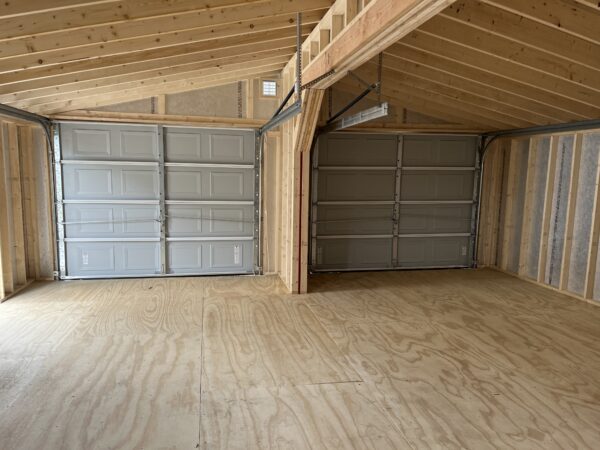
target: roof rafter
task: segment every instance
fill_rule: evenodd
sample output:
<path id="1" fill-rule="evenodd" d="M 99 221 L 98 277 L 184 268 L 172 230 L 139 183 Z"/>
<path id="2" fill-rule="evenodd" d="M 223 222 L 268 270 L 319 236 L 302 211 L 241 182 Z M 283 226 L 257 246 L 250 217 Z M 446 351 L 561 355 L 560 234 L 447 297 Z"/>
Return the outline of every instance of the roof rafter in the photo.
<path id="1" fill-rule="evenodd" d="M 147 63 L 156 59 L 156 67 L 168 67 L 169 63 L 165 60 L 169 57 L 187 55 L 191 53 L 196 53 L 220 50 L 264 42 L 271 41 L 276 49 L 278 40 L 289 40 L 290 30 L 281 29 L 256 33 L 249 36 L 235 36 L 218 40 L 195 43 L 138 52 L 131 54 L 124 54 L 95 59 L 77 61 L 51 66 L 0 74 L 0 85 L 22 81 L 82 72 L 102 68 L 113 67 L 115 73 L 129 73 L 128 66 L 137 64 L 141 62 Z M 310 30 L 310 26 L 304 26 L 302 34 L 307 34 Z"/>
<path id="2" fill-rule="evenodd" d="M 168 75 L 163 75 L 145 78 L 112 85 L 102 86 L 86 89 L 80 89 L 67 93 L 63 93 L 39 98 L 22 100 L 14 103 L 11 105 L 22 109 L 26 109 L 36 105 L 67 101 L 73 99 L 79 99 L 92 96 L 105 95 L 110 96 L 120 92 L 141 87 L 145 87 L 156 86 L 158 90 L 163 85 L 177 81 L 184 81 L 188 79 L 197 79 L 204 76 L 215 75 L 220 73 L 227 74 L 228 72 L 248 69 L 247 61 L 241 60 L 222 65 L 215 67 L 181 72 Z M 271 56 L 264 55 L 262 59 L 254 59 L 251 68 L 262 67 L 273 64 L 283 66 L 289 58 L 287 54 Z"/>
<path id="3" fill-rule="evenodd" d="M 0 58 L 1 72 L 15 71 L 32 68 L 47 67 L 57 64 L 80 60 L 113 56 L 127 54 L 132 55 L 136 52 L 146 51 L 180 46 L 237 36 L 250 36 L 261 32 L 285 29 L 292 35 L 296 17 L 296 13 L 288 13 L 265 18 L 238 21 L 232 24 L 223 24 L 167 33 L 139 38 L 115 41 L 110 41 L 105 43 L 66 49 L 62 48 L 46 52 L 28 54 L 5 58 Z M 322 16 L 322 10 L 316 10 L 305 13 L 303 23 L 307 25 L 314 24 L 318 22 Z"/>
<path id="4" fill-rule="evenodd" d="M 573 0 L 546 0 L 542 3 L 536 2 L 517 0 L 482 0 L 483 2 L 502 9 L 521 15 L 538 22 L 589 41 L 596 44 L 600 44 L 600 27 L 597 25 L 600 18 L 598 9 L 588 7 Z M 590 20 L 590 15 L 595 16 L 597 20 Z"/>

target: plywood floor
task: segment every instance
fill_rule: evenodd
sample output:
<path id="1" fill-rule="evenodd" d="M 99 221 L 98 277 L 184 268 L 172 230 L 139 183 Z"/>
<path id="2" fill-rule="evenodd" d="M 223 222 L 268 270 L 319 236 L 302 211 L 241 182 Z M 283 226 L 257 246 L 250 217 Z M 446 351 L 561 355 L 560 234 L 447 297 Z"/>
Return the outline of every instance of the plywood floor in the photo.
<path id="1" fill-rule="evenodd" d="M 206 278 L 38 283 L 22 294 L 0 305 L 0 449 L 310 449 L 499 448 L 550 449 L 598 448 L 600 441 L 600 308 L 493 271 L 430 271 L 414 272 L 326 275 L 312 279 L 313 293 L 303 296 L 286 296 L 276 278 Z"/>

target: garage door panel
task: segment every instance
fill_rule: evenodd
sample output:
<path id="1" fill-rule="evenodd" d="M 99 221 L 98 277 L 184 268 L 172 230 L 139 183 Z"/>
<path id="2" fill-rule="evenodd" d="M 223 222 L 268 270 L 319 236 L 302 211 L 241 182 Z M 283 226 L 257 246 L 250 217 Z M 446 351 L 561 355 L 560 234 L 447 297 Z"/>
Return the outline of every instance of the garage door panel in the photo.
<path id="1" fill-rule="evenodd" d="M 65 233 L 67 238 L 91 238 L 95 237 L 106 238 L 149 237 L 160 237 L 160 226 L 159 205 L 83 204 L 65 204 Z"/>
<path id="2" fill-rule="evenodd" d="M 373 234 L 391 234 L 393 230 L 392 222 L 394 205 L 370 205 L 323 205 L 318 207 L 317 235 L 322 236 L 333 235 L 362 234 L 366 235 Z"/>
<path id="3" fill-rule="evenodd" d="M 246 131 L 230 130 L 185 129 L 169 127 L 165 129 L 166 142 L 166 152 L 165 159 L 169 162 L 225 164 L 253 164 L 254 160 L 255 145 L 253 134 Z"/>
<path id="4" fill-rule="evenodd" d="M 420 170 L 404 172 L 402 176 L 401 187 L 401 200 L 427 201 L 442 200 L 470 200 L 473 196 L 474 171 L 438 171 Z"/>
<path id="5" fill-rule="evenodd" d="M 151 166 L 147 167 L 143 166 L 138 167 L 126 166 L 78 164 L 65 164 L 63 168 L 64 190 L 64 199 L 69 200 L 85 199 L 92 200 L 151 200 L 159 198 L 159 180 L 157 168 Z"/>
<path id="6" fill-rule="evenodd" d="M 240 241 L 235 240 L 229 241 L 219 240 L 221 241 L 186 241 L 168 242 L 167 249 L 169 273 L 176 274 L 197 273 L 200 268 L 203 273 L 217 273 L 221 274 L 232 273 L 251 273 L 253 269 L 253 244 L 252 240 Z"/>
<path id="7" fill-rule="evenodd" d="M 371 135 L 367 137 L 363 135 L 354 135 L 346 136 L 333 134 L 323 137 L 322 145 L 326 145 L 328 151 L 319 153 L 319 166 L 396 166 L 397 152 L 397 140 L 395 136 L 381 136 Z"/>
<path id="8" fill-rule="evenodd" d="M 168 200 L 213 200 L 218 201 L 241 200 L 253 200 L 254 192 L 254 171 L 250 169 L 223 169 L 188 167 L 166 167 L 166 194 Z"/>
<path id="9" fill-rule="evenodd" d="M 422 136 L 405 136 L 403 144 L 403 166 L 407 167 L 416 166 L 457 167 L 469 167 L 475 164 L 477 138 L 473 137 L 452 137 L 446 136 L 442 137 Z"/>
<path id="10" fill-rule="evenodd" d="M 399 219 L 399 234 L 405 234 L 430 233 L 470 233 L 472 216 L 471 218 L 472 203 L 467 204 L 433 205 L 401 205 Z"/>
<path id="11" fill-rule="evenodd" d="M 354 268 L 367 269 L 383 269 L 392 267 L 392 237 L 388 238 L 322 239 L 317 239 L 316 252 L 316 269 L 350 269 Z"/>
<path id="12" fill-rule="evenodd" d="M 92 276 L 116 276 L 154 274 L 160 273 L 160 242 L 66 242 L 66 249 L 69 275 L 85 277 Z"/>
<path id="13" fill-rule="evenodd" d="M 60 195 L 63 205 L 60 220 L 64 225 L 64 238 L 60 241 L 61 277 L 102 277 L 172 274 L 249 273 L 254 271 L 255 227 L 255 132 L 246 130 L 216 130 L 192 128 L 80 123 L 60 123 L 61 148 Z M 164 136 L 163 145 L 165 164 L 159 156 L 160 129 Z"/>
<path id="14" fill-rule="evenodd" d="M 167 205 L 168 236 L 177 237 L 228 236 L 253 236 L 253 205 Z"/>
<path id="15" fill-rule="evenodd" d="M 398 239 L 398 266 L 402 268 L 433 267 L 467 267 L 470 261 L 469 250 L 469 237 L 433 237 L 402 237 Z"/>
<path id="16" fill-rule="evenodd" d="M 154 162 L 158 161 L 158 144 L 155 126 L 120 126 L 97 124 L 61 124 L 61 142 L 63 157 L 67 160 L 131 161 L 137 161 Z"/>
<path id="17" fill-rule="evenodd" d="M 333 171 L 323 170 L 319 172 L 318 187 L 318 200 L 358 201 L 365 200 L 393 200 L 395 187 L 395 171 L 346 170 L 342 171 Z"/>
<path id="18" fill-rule="evenodd" d="M 347 133 L 326 135 L 318 139 L 318 163 L 313 168 L 313 196 L 316 206 L 312 210 L 311 269 L 318 271 L 337 270 L 469 266 L 472 261 L 472 235 L 475 181 L 478 174 L 477 162 L 477 138 L 465 136 L 397 136 Z"/>

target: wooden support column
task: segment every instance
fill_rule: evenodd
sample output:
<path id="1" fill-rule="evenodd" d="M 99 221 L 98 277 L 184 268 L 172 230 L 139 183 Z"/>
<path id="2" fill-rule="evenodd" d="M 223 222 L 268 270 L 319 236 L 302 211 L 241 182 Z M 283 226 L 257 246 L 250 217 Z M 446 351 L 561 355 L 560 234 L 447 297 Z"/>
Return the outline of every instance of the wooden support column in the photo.
<path id="1" fill-rule="evenodd" d="M 283 150 L 288 153 L 291 160 L 290 164 L 291 174 L 287 173 L 288 181 L 288 188 L 292 189 L 287 198 L 291 199 L 288 236 L 291 246 L 288 253 L 283 255 L 288 261 L 288 271 L 282 277 L 291 292 L 301 294 L 307 292 L 308 270 L 309 217 L 310 207 L 310 153 L 323 98 L 324 90 L 307 89 L 304 94 L 302 105 L 302 113 L 296 117 L 292 136 L 288 136 L 288 141 Z M 288 126 L 292 126 L 291 122 Z"/>
<path id="2" fill-rule="evenodd" d="M 7 167 L 8 157 L 8 149 L 4 147 L 4 126 L 0 121 L 0 220 L 0 301 L 13 292 L 15 287 L 14 285 L 10 231 L 9 196 L 9 168 Z"/>
<path id="3" fill-rule="evenodd" d="M 545 283 L 550 232 L 552 216 L 552 206 L 555 183 L 555 176 L 557 161 L 559 136 L 551 136 L 550 145 L 550 150 L 548 166 L 546 178 L 546 184 L 542 220 L 542 226 L 540 236 L 540 248 L 538 266 L 537 282 Z"/>
<path id="4" fill-rule="evenodd" d="M 519 259 L 518 273 L 522 276 L 527 276 L 528 264 L 528 259 L 531 240 L 534 236 L 531 236 L 531 231 L 532 215 L 531 211 L 534 201 L 534 194 L 537 165 L 537 158 L 539 142 L 538 138 L 532 137 L 530 140 L 528 160 L 524 203 L 523 210 L 523 217 L 521 237 Z"/>
<path id="5" fill-rule="evenodd" d="M 254 79 L 246 79 L 246 118 L 251 120 L 254 116 Z M 259 85 L 259 90 L 261 87 Z"/>
<path id="6" fill-rule="evenodd" d="M 24 212 L 24 232 L 26 237 L 25 246 L 27 273 L 29 279 L 37 279 L 39 274 L 39 256 L 37 218 L 36 181 L 34 165 L 33 163 L 34 155 L 32 135 L 32 130 L 30 126 L 19 127 L 19 134 L 22 182 L 22 196 Z"/>
<path id="7" fill-rule="evenodd" d="M 595 181 L 594 200 L 592 214 L 592 220 L 587 263 L 583 297 L 587 299 L 592 299 L 594 294 L 596 270 L 597 269 L 598 247 L 600 243 L 600 154 L 598 157 L 598 167 Z"/>
<path id="8" fill-rule="evenodd" d="M 166 113 L 166 96 L 165 94 L 161 94 L 156 97 L 156 114 L 165 115 Z"/>
<path id="9" fill-rule="evenodd" d="M 582 139 L 582 135 L 579 133 L 575 135 L 572 159 L 571 173 L 569 186 L 567 208 L 564 245 L 561 266 L 561 270 L 559 286 L 559 290 L 566 290 L 568 285 L 572 248 L 577 196 L 579 181 L 580 165 L 581 161 Z"/>
<path id="10" fill-rule="evenodd" d="M 26 284 L 27 278 L 24 227 L 24 219 L 22 197 L 22 188 L 17 124 L 9 123 L 7 127 L 8 129 L 8 146 L 10 170 L 11 196 L 13 220 L 13 232 L 15 259 L 15 281 L 16 285 L 21 286 Z"/>
<path id="11" fill-rule="evenodd" d="M 518 164 L 519 153 L 516 139 L 510 142 L 510 148 L 507 155 L 508 164 L 505 163 L 507 174 L 507 178 L 504 199 L 504 215 L 503 224 L 502 247 L 500 266 L 504 271 L 508 269 L 510 253 L 510 246 L 514 238 L 515 222 L 513 203 L 514 199 L 517 180 Z"/>

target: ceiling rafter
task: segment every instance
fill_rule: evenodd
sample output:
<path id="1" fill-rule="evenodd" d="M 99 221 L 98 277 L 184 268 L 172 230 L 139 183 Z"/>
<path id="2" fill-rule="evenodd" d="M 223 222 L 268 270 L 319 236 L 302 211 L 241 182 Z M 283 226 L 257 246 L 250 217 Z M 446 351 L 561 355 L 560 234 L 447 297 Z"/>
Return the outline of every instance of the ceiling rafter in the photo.
<path id="1" fill-rule="evenodd" d="M 59 90 L 63 89 L 69 91 L 78 86 L 89 86 L 91 83 L 93 87 L 141 78 L 154 74 L 160 75 L 173 70 L 187 70 L 191 67 L 202 68 L 206 65 L 216 67 L 226 58 L 254 55 L 260 57 L 266 52 L 278 51 L 287 49 L 293 54 L 296 38 L 288 37 L 276 41 L 254 42 L 232 48 L 219 49 L 174 56 L 158 60 L 142 61 L 115 67 L 101 67 L 83 72 L 61 74 L 43 78 L 22 81 L 5 85 L 0 85 L 0 97 L 8 98 L 4 96 L 18 95 L 20 99 L 36 96 L 38 91 Z"/>
<path id="2" fill-rule="evenodd" d="M 399 58 L 407 60 L 417 64 L 424 65 L 464 79 L 477 82 L 481 84 L 505 91 L 514 93 L 528 100 L 536 101 L 550 108 L 563 111 L 567 114 L 583 119 L 594 118 L 591 114 L 586 115 L 579 111 L 579 104 L 569 102 L 561 103 L 561 97 L 516 81 L 499 76 L 492 71 L 466 64 L 438 53 L 430 53 L 418 48 L 405 45 L 401 41 L 385 51 Z"/>
<path id="3" fill-rule="evenodd" d="M 595 44 L 600 44 L 600 28 L 598 24 L 600 17 L 598 9 L 588 7 L 573 0 L 545 0 L 541 2 L 517 0 L 482 0 L 483 2 L 491 5 L 526 17 L 530 19 L 572 35 L 576 36 L 589 41 Z"/>
<path id="4" fill-rule="evenodd" d="M 282 62 L 268 65 L 221 72 L 210 75 L 206 75 L 196 78 L 187 78 L 183 80 L 164 83 L 160 82 L 115 92 L 111 95 L 103 94 L 81 98 L 76 98 L 40 105 L 36 105 L 28 109 L 29 111 L 46 114 L 69 111 L 76 109 L 85 109 L 137 100 L 158 95 L 170 94 L 184 92 L 229 84 L 249 77 L 272 76 L 278 74 L 282 67 Z"/>
<path id="5" fill-rule="evenodd" d="M 39 59 L 44 60 L 44 52 L 50 52 L 56 50 L 68 51 L 80 47 L 88 49 L 91 56 L 96 51 L 103 50 L 102 46 L 130 39 L 152 38 L 156 41 L 167 39 L 169 34 L 187 32 L 196 29 L 236 23 L 242 21 L 267 19 L 277 15 L 294 14 L 300 11 L 306 13 L 325 10 L 332 0 L 294 0 L 283 2 L 272 0 L 261 3 L 220 9 L 208 12 L 203 9 L 184 14 L 115 24 L 96 26 L 79 30 L 59 30 L 41 37 L 22 38 L 5 41 L 0 41 L 0 58 L 21 55 L 37 55 Z M 135 41 L 130 42 L 135 46 Z"/>
<path id="6" fill-rule="evenodd" d="M 472 114 L 465 114 L 451 105 L 443 104 L 435 100 L 424 98 L 409 91 L 400 93 L 402 92 L 390 88 L 384 84 L 382 91 L 382 100 L 388 101 L 392 104 L 442 120 L 453 120 L 459 123 L 484 129 L 490 128 L 490 124 L 483 117 Z M 336 89 L 341 89 L 351 93 L 355 93 L 360 89 L 365 88 L 359 82 L 351 78 L 347 77 L 339 81 L 334 85 Z"/>
<path id="7" fill-rule="evenodd" d="M 505 61 L 527 67 L 567 82 L 564 85 L 572 85 L 571 89 L 576 88 L 591 89 L 600 92 L 600 71 L 574 63 L 557 56 L 553 56 L 526 45 L 520 44 L 479 29 L 466 27 L 462 24 L 442 16 L 433 18 L 419 28 L 418 32 L 428 34 L 501 59 Z"/>
<path id="8" fill-rule="evenodd" d="M 239 36 L 250 36 L 262 32 L 283 29 L 288 30 L 291 36 L 295 25 L 296 14 L 288 13 L 267 18 L 239 21 L 232 24 L 223 24 L 219 25 L 163 34 L 158 38 L 154 36 L 109 42 L 67 49 L 59 49 L 47 52 L 23 55 L 0 59 L 0 64 L 3 72 L 15 71 L 33 68 L 45 67 L 73 61 L 127 54 L 131 55 L 137 52 L 188 45 L 196 43 Z M 309 25 L 317 23 L 322 16 L 322 11 L 316 10 L 304 14 L 303 25 Z"/>
<path id="9" fill-rule="evenodd" d="M 439 15 L 454 20 L 468 27 L 464 32 L 469 32 L 469 27 L 475 27 L 479 29 L 530 47 L 534 48 L 579 64 L 584 65 L 596 70 L 600 70 L 600 58 L 597 57 L 600 47 L 590 42 L 527 18 L 518 14 L 500 9 L 478 1 L 471 0 L 455 2 Z"/>
<path id="10" fill-rule="evenodd" d="M 486 83 L 481 80 L 468 78 L 449 72 L 434 64 L 423 64 L 386 52 L 383 65 L 394 70 L 412 74 L 416 76 L 487 97 L 491 100 L 519 108 L 545 120 L 563 122 L 573 120 L 573 114 L 557 108 L 552 107 L 538 101 Z"/>
<path id="11" fill-rule="evenodd" d="M 422 34 L 418 35 L 415 33 L 402 41 L 400 45 L 405 45 L 466 65 L 527 86 L 531 89 L 543 91 L 549 96 L 556 99 L 553 103 L 558 104 L 565 108 L 570 108 L 574 111 L 579 111 L 592 117 L 600 115 L 600 102 L 596 101 L 600 96 L 595 92 L 566 86 L 558 80 L 550 79 L 542 74 L 522 66 L 516 66 L 493 56 L 459 46 L 448 41 L 441 41 L 432 36 Z"/>
<path id="12" fill-rule="evenodd" d="M 39 36 L 61 30 L 72 31 L 105 25 L 115 26 L 120 23 L 131 23 L 151 18 L 172 17 L 176 20 L 175 14 L 194 14 L 211 13 L 220 9 L 243 5 L 257 4 L 267 0 L 212 0 L 210 4 L 202 3 L 195 0 L 122 0 L 117 2 L 106 3 L 68 8 L 55 13 L 48 13 L 44 11 L 4 19 L 0 19 L 0 40 L 31 36 Z"/>
<path id="13" fill-rule="evenodd" d="M 515 127 L 522 127 L 535 125 L 535 121 L 514 115 L 514 111 L 509 112 L 503 109 L 498 105 L 485 99 L 470 93 L 466 92 L 434 82 L 421 79 L 408 74 L 403 74 L 384 67 L 383 72 L 383 85 L 391 89 L 395 89 L 404 90 L 408 88 L 415 89 L 418 96 L 422 90 L 439 97 L 439 101 L 445 103 L 449 101 L 453 104 L 455 108 L 460 108 L 464 110 L 475 111 L 482 117 L 507 125 Z M 363 74 L 362 79 L 372 79 L 376 77 L 377 71 L 371 64 L 363 67 L 356 73 Z"/>
<path id="14" fill-rule="evenodd" d="M 592 115 L 600 115 L 600 92 L 583 87 L 575 86 L 571 82 L 551 76 L 544 72 L 536 70 L 524 65 L 511 62 L 494 55 L 447 40 L 417 30 L 405 39 L 403 43 L 434 53 L 443 53 L 445 57 L 453 58 L 471 66 L 484 68 L 504 77 L 562 96 L 563 101 L 575 101 L 580 103 L 580 108 L 588 110 Z"/>
<path id="15" fill-rule="evenodd" d="M 171 66 L 164 68 L 109 77 L 104 77 L 91 80 L 47 87 L 0 95 L 0 103 L 13 105 L 22 101 L 42 99 L 46 97 L 62 95 L 67 95 L 76 91 L 117 85 L 123 83 L 170 75 L 188 73 L 202 69 L 217 68 L 227 64 L 244 62 L 250 66 L 255 62 L 269 57 L 280 56 L 290 56 L 295 51 L 291 42 L 288 47 L 274 50 L 270 47 L 256 48 L 254 52 L 247 52 L 239 51 L 235 54 L 225 53 L 223 57 L 213 58 L 192 63 Z"/>
<path id="16" fill-rule="evenodd" d="M 15 102 L 11 106 L 24 109 L 37 105 L 66 101 L 73 99 L 79 99 L 92 96 L 105 95 L 110 96 L 117 92 L 122 92 L 139 87 L 159 86 L 177 81 L 184 81 L 187 79 L 196 79 L 206 76 L 242 70 L 248 68 L 247 62 L 242 59 L 239 61 L 230 63 L 211 68 L 181 72 L 168 75 L 163 75 L 145 78 L 112 85 L 102 86 L 86 89 L 79 89 L 68 93 L 64 93 L 33 99 L 27 99 Z M 287 54 L 272 56 L 265 55 L 262 59 L 254 60 L 252 68 L 275 64 L 283 67 L 289 58 Z"/>
<path id="17" fill-rule="evenodd" d="M 0 9 L 0 18 L 5 18 L 36 13 L 47 13 L 75 7 L 89 6 L 106 3 L 115 3 L 119 1 L 117 0 L 52 0 L 52 2 L 47 2 L 41 3 L 40 0 L 5 0 L 2 5 L 2 9 Z"/>
<path id="18" fill-rule="evenodd" d="M 290 31 L 284 29 L 256 33 L 250 36 L 236 36 L 213 41 L 209 41 L 151 50 L 87 60 L 76 61 L 48 67 L 38 68 L 0 74 L 0 85 L 21 81 L 88 71 L 100 68 L 114 67 L 115 72 L 127 73 L 129 65 L 134 65 L 141 61 L 146 62 L 156 60 L 156 67 L 168 67 L 165 60 L 169 57 L 211 51 L 219 50 L 252 44 L 271 41 L 275 47 L 278 40 L 289 40 Z M 302 27 L 303 34 L 310 32 L 310 26 Z"/>
<path id="19" fill-rule="evenodd" d="M 561 119 L 544 115 L 531 110 L 526 102 L 520 103 L 524 106 L 518 106 L 506 101 L 506 94 L 498 91 L 494 92 L 489 89 L 473 83 L 466 83 L 462 80 L 440 72 L 436 72 L 425 67 L 413 64 L 394 57 L 384 58 L 384 67 L 389 70 L 383 73 L 393 78 L 395 76 L 406 76 L 418 82 L 422 82 L 428 85 L 431 83 L 439 89 L 449 89 L 463 94 L 475 99 L 477 104 L 485 104 L 489 107 L 495 108 L 501 112 L 506 112 L 514 117 L 532 121 L 534 123 L 547 123 L 560 122 Z M 384 76 L 383 83 L 387 82 L 387 76 Z"/>

